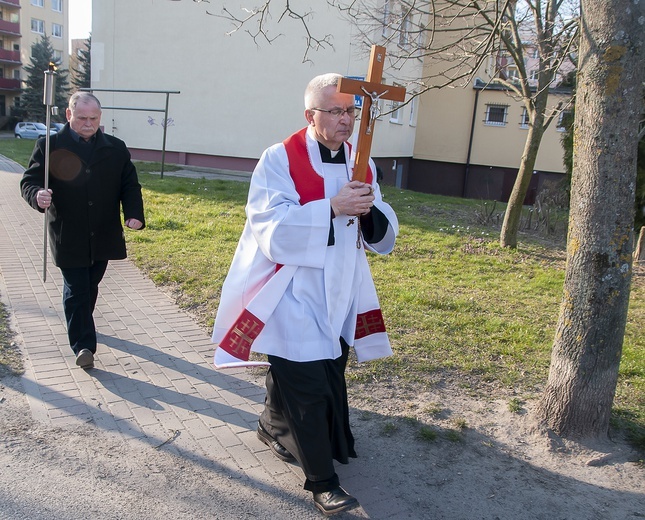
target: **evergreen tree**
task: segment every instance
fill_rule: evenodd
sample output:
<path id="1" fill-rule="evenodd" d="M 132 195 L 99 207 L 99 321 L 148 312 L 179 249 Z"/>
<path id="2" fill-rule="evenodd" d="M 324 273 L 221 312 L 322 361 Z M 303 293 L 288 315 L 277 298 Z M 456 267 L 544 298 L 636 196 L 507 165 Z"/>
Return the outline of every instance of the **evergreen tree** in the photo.
<path id="1" fill-rule="evenodd" d="M 74 57 L 74 66 L 72 66 L 72 84 L 78 88 L 91 88 L 91 33 L 89 38 L 85 40 L 85 49 L 79 49 L 79 55 Z"/>
<path id="2" fill-rule="evenodd" d="M 46 122 L 46 107 L 43 103 L 44 87 L 44 71 L 48 70 L 49 65 L 52 61 L 56 66 L 60 66 L 60 61 L 54 59 L 52 46 L 48 37 L 43 35 L 40 40 L 32 45 L 31 52 L 31 62 L 25 69 L 28 75 L 26 85 L 21 95 L 21 106 L 24 119 L 40 122 Z M 55 77 L 55 86 L 54 99 L 55 105 L 59 107 L 59 114 L 52 117 L 52 121 L 65 121 L 64 109 L 67 105 L 68 91 L 68 70 L 58 68 Z"/>

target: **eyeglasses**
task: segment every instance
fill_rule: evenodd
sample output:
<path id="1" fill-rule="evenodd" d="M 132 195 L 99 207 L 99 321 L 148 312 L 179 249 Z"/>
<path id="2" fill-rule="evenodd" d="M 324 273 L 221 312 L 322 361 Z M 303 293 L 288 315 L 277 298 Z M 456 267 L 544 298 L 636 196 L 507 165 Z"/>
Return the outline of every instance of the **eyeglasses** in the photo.
<path id="1" fill-rule="evenodd" d="M 335 119 L 341 118 L 346 112 L 349 117 L 357 117 L 360 113 L 360 108 L 353 106 L 346 109 L 335 108 L 331 110 L 328 110 L 320 108 L 312 108 L 308 110 L 324 112 L 329 114 Z"/>

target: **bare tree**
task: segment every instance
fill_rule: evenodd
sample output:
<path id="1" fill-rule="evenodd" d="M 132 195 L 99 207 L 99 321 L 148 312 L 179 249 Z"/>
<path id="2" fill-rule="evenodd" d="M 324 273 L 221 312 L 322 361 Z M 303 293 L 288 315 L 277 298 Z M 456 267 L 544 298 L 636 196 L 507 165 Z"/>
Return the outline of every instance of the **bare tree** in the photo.
<path id="1" fill-rule="evenodd" d="M 582 4 L 581 35 L 574 140 L 574 158 L 564 295 L 554 342 L 549 378 L 539 409 L 548 427 L 562 436 L 598 437 L 606 435 L 617 382 L 628 307 L 632 269 L 633 210 L 636 179 L 637 149 L 640 117 L 643 112 L 643 81 L 645 77 L 645 7 L 636 0 L 584 0 Z"/>

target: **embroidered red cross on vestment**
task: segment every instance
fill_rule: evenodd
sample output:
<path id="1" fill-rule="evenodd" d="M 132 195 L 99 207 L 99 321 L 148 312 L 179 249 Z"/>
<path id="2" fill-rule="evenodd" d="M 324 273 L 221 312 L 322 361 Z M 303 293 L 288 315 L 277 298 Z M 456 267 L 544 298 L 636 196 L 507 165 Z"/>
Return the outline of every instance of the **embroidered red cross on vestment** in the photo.
<path id="1" fill-rule="evenodd" d="M 375 333 L 386 332 L 385 326 L 381 310 L 379 309 L 375 309 L 358 315 L 356 324 L 355 339 L 357 340 Z"/>
<path id="2" fill-rule="evenodd" d="M 251 348 L 253 342 L 263 329 L 265 324 L 245 308 L 236 321 L 226 334 L 219 344 L 220 347 L 228 353 L 237 358 L 246 361 L 249 359 Z"/>

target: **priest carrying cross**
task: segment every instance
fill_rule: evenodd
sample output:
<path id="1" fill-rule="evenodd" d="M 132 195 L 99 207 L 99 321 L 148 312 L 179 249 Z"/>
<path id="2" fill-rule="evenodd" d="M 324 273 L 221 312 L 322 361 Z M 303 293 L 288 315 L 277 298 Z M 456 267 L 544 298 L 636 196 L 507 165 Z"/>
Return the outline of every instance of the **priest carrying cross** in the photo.
<path id="1" fill-rule="evenodd" d="M 252 175 L 246 209 L 247 220 L 224 285 L 212 338 L 217 345 L 214 364 L 219 368 L 248 365 L 250 350 L 267 355 L 267 364 L 265 407 L 260 417 L 256 436 L 282 461 L 297 461 L 305 474 L 305 488 L 313 493 L 314 506 L 329 515 L 357 506 L 357 500 L 340 487 L 333 460 L 346 464 L 349 458 L 357 456 L 350 427 L 345 374 L 350 347 L 354 347 L 359 363 L 386 356 L 392 353 L 365 250 L 384 255 L 392 251 L 398 231 L 397 215 L 382 198 L 374 173 L 375 165 L 368 157 L 365 180 L 352 180 L 351 149 L 349 143 L 358 109 L 354 107 L 354 95 L 337 91 L 340 74 L 326 74 L 312 78 L 304 92 L 306 127 L 264 151 Z"/>

